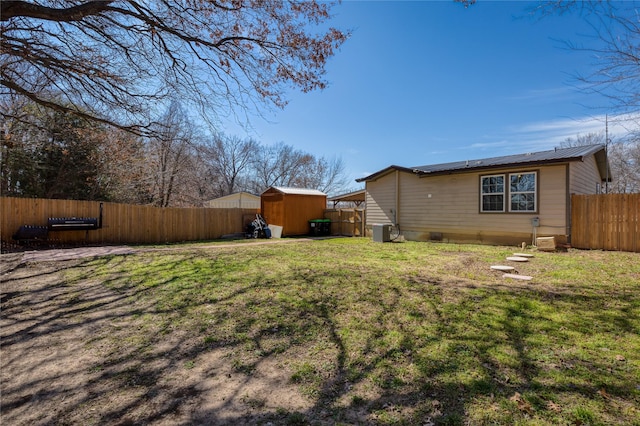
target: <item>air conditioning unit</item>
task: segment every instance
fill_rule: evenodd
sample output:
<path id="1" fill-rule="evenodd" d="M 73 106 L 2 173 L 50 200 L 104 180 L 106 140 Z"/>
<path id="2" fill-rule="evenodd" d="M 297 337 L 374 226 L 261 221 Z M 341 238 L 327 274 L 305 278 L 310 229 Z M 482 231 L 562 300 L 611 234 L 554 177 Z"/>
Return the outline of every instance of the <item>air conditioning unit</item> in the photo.
<path id="1" fill-rule="evenodd" d="M 391 224 L 372 224 L 373 232 L 373 242 L 390 242 L 391 240 L 390 236 L 391 232 Z"/>

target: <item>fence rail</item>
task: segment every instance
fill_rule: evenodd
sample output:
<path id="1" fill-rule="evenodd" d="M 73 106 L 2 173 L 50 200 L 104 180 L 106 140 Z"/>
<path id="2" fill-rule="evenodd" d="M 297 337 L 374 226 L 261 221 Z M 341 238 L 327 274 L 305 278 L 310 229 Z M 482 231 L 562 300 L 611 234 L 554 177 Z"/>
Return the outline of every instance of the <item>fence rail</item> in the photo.
<path id="1" fill-rule="evenodd" d="M 640 194 L 602 194 L 598 195 L 571 195 L 571 243 L 572 247 L 588 249 L 617 250 L 621 251 L 640 252 Z"/>
<path id="2" fill-rule="evenodd" d="M 326 209 L 324 212 L 324 217 L 331 220 L 331 235 L 350 236 L 360 237 L 364 236 L 364 225 L 365 209 Z"/>
<path id="3" fill-rule="evenodd" d="M 103 225 L 101 229 L 85 231 L 49 231 L 49 239 L 62 243 L 109 244 L 148 244 L 215 239 L 224 235 L 243 232 L 247 218 L 255 217 L 260 209 L 242 209 L 238 208 L 224 209 L 198 208 L 168 208 L 110 203 L 103 203 Z M 11 243 L 13 234 L 23 225 L 47 226 L 48 217 L 98 217 L 100 203 L 91 201 L 62 200 L 0 197 L 0 239 L 6 243 Z"/>

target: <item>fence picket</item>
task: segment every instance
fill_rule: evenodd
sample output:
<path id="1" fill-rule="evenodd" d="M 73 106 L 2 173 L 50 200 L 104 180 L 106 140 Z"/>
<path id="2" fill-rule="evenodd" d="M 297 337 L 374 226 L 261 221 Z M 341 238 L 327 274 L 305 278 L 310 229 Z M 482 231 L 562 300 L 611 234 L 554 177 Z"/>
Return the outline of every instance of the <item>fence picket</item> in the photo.
<path id="1" fill-rule="evenodd" d="M 571 195 L 571 245 L 577 248 L 627 251 L 640 252 L 640 194 L 601 194 L 597 195 Z"/>
<path id="2" fill-rule="evenodd" d="M 150 206 L 130 205 L 104 202 L 103 207 L 103 229 L 87 231 L 49 231 L 50 238 L 61 243 L 114 244 L 132 244 L 136 243 L 149 244 L 195 240 L 216 239 L 223 235 L 243 232 L 245 217 L 255 217 L 259 209 L 159 208 Z M 12 237 L 21 225 L 33 225 L 46 226 L 48 217 L 98 217 L 100 202 L 87 201 L 0 197 L 0 239 L 6 243 L 12 243 Z"/>

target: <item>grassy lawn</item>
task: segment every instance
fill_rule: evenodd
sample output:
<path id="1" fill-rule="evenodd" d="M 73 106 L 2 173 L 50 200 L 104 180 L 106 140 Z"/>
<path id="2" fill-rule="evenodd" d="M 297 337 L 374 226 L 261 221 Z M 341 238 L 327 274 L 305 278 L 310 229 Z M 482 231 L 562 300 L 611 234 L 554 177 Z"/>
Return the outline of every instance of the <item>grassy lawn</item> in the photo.
<path id="1" fill-rule="evenodd" d="M 307 409 L 273 408 L 257 395 L 246 395 L 247 407 L 272 413 L 266 419 L 276 424 L 312 424 L 319 418 L 326 424 L 495 424 L 640 425 L 640 255 L 629 253 L 571 250 L 565 253 L 537 253 L 530 263 L 519 265 L 520 273 L 535 277 L 529 282 L 504 279 L 488 266 L 503 263 L 514 248 L 409 242 L 380 244 L 367 239 L 350 238 L 308 242 L 209 249 L 195 247 L 96 259 L 65 272 L 68 285 L 79 285 L 89 279 L 126 298 L 131 311 L 125 322 L 109 332 L 99 331 L 88 345 L 103 352 L 104 362 L 96 370 L 127 366 L 104 378 L 131 386 L 151 386 L 145 366 L 166 347 L 172 346 L 171 358 L 185 370 L 196 370 L 208 352 L 225 349 L 225 360 L 236 375 L 250 377 L 269 360 L 308 403 Z M 179 336 L 188 336 L 189 345 L 170 346 Z"/>

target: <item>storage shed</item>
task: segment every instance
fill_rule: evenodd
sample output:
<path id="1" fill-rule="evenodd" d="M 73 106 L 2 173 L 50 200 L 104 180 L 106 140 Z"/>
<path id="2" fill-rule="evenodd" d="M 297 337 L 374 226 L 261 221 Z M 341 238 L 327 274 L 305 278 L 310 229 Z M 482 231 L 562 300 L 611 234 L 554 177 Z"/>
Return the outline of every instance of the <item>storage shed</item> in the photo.
<path id="1" fill-rule="evenodd" d="M 305 235 L 309 233 L 309 221 L 315 219 L 323 218 L 327 203 L 327 195 L 322 192 L 317 190 L 296 188 L 280 187 L 270 187 L 261 194 L 261 212 L 268 224 L 276 225 L 283 227 L 282 236 Z"/>

